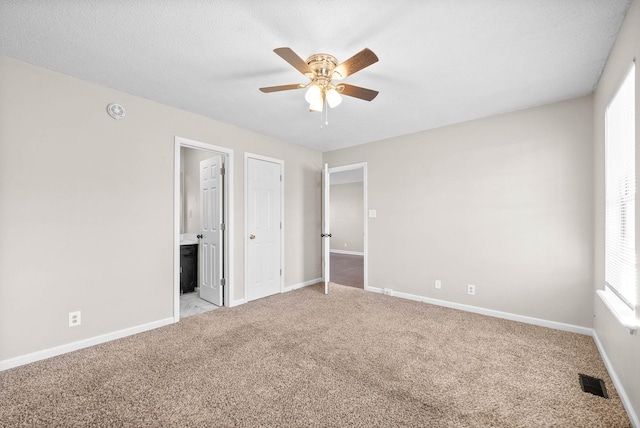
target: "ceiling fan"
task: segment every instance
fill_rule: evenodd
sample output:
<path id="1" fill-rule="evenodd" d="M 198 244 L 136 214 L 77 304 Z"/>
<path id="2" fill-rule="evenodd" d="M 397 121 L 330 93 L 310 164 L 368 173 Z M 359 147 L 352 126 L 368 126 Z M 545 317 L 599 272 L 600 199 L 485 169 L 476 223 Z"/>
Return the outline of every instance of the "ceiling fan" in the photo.
<path id="1" fill-rule="evenodd" d="M 304 98 L 309 102 L 309 111 L 323 112 L 328 104 L 332 109 L 341 103 L 342 99 L 340 94 L 370 101 L 378 95 L 378 91 L 343 83 L 334 83 L 367 67 L 378 61 L 378 57 L 370 49 L 366 48 L 339 64 L 335 57 L 327 54 L 315 54 L 304 60 L 300 57 L 289 47 L 274 48 L 274 52 L 311 80 L 306 84 L 292 84 L 259 88 L 262 92 L 266 93 L 298 89 L 308 88 Z"/>

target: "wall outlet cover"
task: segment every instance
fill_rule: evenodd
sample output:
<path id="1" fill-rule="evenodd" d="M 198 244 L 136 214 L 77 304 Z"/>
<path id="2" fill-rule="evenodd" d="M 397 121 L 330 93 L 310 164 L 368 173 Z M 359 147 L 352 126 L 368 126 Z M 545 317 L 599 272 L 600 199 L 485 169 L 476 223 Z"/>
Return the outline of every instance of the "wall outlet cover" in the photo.
<path id="1" fill-rule="evenodd" d="M 81 325 L 81 311 L 76 311 L 74 312 L 70 312 L 69 315 L 69 327 L 73 327 Z"/>
<path id="2" fill-rule="evenodd" d="M 435 288 L 437 289 L 441 289 L 442 283 L 441 285 L 441 280 L 435 280 Z"/>
<path id="3" fill-rule="evenodd" d="M 468 294 L 471 295 L 475 295 L 475 285 L 469 284 L 468 287 Z"/>
<path id="4" fill-rule="evenodd" d="M 383 294 L 388 296 L 392 296 L 393 294 L 393 290 L 389 288 L 384 288 L 383 290 Z"/>

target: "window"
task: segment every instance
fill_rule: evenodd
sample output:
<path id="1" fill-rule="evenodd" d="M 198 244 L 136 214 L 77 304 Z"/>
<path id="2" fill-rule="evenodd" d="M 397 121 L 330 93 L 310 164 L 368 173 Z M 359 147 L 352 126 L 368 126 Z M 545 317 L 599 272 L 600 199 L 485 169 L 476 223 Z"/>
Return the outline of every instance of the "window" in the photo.
<path id="1" fill-rule="evenodd" d="M 635 101 L 635 63 L 634 63 L 608 106 L 605 115 L 605 207 L 605 279 L 607 288 L 615 294 L 631 311 L 635 310 L 637 289 L 636 280 L 635 215 Z"/>

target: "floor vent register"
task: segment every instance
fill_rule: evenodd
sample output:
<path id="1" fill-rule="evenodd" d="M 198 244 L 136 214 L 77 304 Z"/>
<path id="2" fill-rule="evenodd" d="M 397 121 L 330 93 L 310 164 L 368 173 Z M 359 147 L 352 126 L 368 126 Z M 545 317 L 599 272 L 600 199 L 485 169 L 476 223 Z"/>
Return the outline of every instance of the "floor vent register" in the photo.
<path id="1" fill-rule="evenodd" d="M 605 384 L 603 380 L 582 374 L 579 374 L 579 379 L 581 387 L 584 392 L 590 393 L 597 396 L 608 398 Z"/>

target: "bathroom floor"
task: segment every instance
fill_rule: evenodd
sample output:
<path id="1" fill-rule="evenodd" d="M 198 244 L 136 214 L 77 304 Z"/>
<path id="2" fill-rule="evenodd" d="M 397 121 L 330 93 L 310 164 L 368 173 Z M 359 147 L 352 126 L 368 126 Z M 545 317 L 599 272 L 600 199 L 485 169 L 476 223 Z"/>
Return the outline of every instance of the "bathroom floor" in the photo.
<path id="1" fill-rule="evenodd" d="M 197 288 L 196 291 L 189 293 L 182 294 L 180 297 L 180 317 L 183 318 L 195 315 L 214 310 L 219 307 L 209 302 L 199 298 L 199 294 Z"/>

